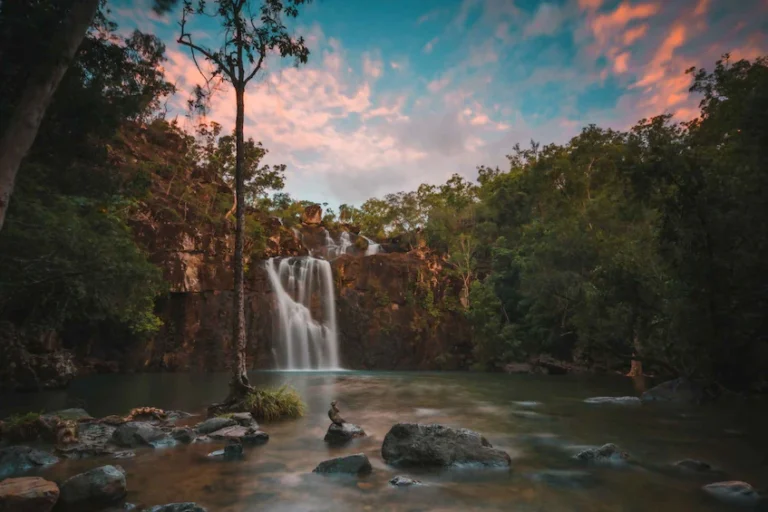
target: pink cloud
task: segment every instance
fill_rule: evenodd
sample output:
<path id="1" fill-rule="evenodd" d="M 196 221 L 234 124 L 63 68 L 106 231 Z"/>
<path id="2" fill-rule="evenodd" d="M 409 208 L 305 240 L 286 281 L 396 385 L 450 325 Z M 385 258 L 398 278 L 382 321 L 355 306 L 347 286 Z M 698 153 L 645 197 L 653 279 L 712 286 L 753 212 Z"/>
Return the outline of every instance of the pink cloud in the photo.
<path id="1" fill-rule="evenodd" d="M 579 7 L 584 10 L 598 10 L 602 4 L 602 0 L 578 0 Z"/>
<path id="2" fill-rule="evenodd" d="M 382 73 L 383 69 L 383 64 L 380 59 L 372 58 L 367 52 L 363 57 L 363 67 L 365 75 L 371 79 L 374 80 L 380 77 Z"/>
<path id="3" fill-rule="evenodd" d="M 625 45 L 630 45 L 632 44 L 641 38 L 646 34 L 648 28 L 648 24 L 643 24 L 636 27 L 628 29 L 623 36 L 623 41 Z"/>
<path id="4" fill-rule="evenodd" d="M 647 3 L 632 5 L 626 1 L 620 4 L 615 10 L 609 13 L 596 16 L 591 23 L 591 28 L 595 36 L 599 39 L 605 38 L 609 33 L 621 30 L 632 21 L 638 19 L 645 19 L 653 16 L 658 12 L 660 8 L 659 4 Z"/>
<path id="5" fill-rule="evenodd" d="M 628 61 L 630 56 L 629 52 L 623 52 L 615 57 L 613 64 L 613 68 L 615 72 L 620 73 L 625 73 L 628 69 Z"/>
<path id="6" fill-rule="evenodd" d="M 438 92 L 446 87 L 450 83 L 450 79 L 447 77 L 442 77 L 444 78 L 434 80 L 428 83 L 427 87 L 430 92 L 434 93 Z"/>

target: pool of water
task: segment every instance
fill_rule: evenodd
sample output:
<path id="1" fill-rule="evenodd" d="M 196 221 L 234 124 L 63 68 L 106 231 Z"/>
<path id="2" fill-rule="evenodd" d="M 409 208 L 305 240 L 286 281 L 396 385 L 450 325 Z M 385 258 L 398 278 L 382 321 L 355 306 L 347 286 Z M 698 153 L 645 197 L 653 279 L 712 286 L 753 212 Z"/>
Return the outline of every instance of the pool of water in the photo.
<path id="1" fill-rule="evenodd" d="M 98 459 L 61 462 L 40 474 L 57 481 L 100 464 L 118 463 L 126 469 L 130 501 L 147 505 L 194 500 L 212 512 L 277 511 L 465 511 L 469 510 L 562 511 L 703 511 L 732 510 L 701 492 L 700 485 L 723 479 L 745 480 L 759 489 L 768 482 L 766 410 L 761 402 L 695 407 L 593 405 L 582 402 L 586 397 L 638 395 L 632 380 L 617 377 L 508 375 L 463 373 L 257 372 L 250 376 L 255 385 L 292 384 L 307 401 L 308 411 L 302 419 L 261 425 L 271 438 L 265 446 L 248 448 L 244 461 L 211 461 L 205 455 L 220 446 L 214 443 L 139 450 L 135 458 L 122 460 Z M 130 408 L 147 405 L 198 413 L 227 394 L 228 374 L 138 374 L 97 376 L 76 380 L 67 391 L 0 396 L 0 415 L 19 410 L 51 410 L 82 405 L 94 416 L 126 413 Z M 388 467 L 381 458 L 380 447 L 387 430 L 397 422 L 437 423 L 481 431 L 495 447 L 508 451 L 512 459 L 511 470 L 472 470 L 408 471 Z M 327 410 L 332 399 L 338 400 L 344 418 L 363 427 L 369 436 L 343 448 L 329 448 L 322 439 L 328 426 Z M 361 478 L 320 476 L 311 472 L 319 462 L 332 457 L 361 452 L 368 456 L 375 471 Z M 620 467 L 583 467 L 571 460 L 578 449 L 610 442 L 630 453 L 636 464 Z M 667 465 L 683 458 L 703 459 L 722 472 L 719 478 L 670 472 Z M 414 488 L 392 488 L 387 481 L 397 475 L 413 476 L 428 485 Z"/>

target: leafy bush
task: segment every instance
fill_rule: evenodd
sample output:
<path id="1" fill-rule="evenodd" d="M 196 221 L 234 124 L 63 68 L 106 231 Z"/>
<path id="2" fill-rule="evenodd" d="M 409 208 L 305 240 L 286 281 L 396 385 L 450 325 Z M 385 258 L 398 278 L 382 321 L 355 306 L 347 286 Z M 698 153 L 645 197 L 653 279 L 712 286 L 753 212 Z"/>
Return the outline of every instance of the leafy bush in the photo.
<path id="1" fill-rule="evenodd" d="M 299 393 L 291 386 L 284 385 L 276 389 L 258 389 L 248 395 L 245 400 L 245 405 L 250 411 L 253 417 L 259 420 L 272 421 L 287 418 L 297 418 L 303 416 L 305 411 L 305 405 Z"/>

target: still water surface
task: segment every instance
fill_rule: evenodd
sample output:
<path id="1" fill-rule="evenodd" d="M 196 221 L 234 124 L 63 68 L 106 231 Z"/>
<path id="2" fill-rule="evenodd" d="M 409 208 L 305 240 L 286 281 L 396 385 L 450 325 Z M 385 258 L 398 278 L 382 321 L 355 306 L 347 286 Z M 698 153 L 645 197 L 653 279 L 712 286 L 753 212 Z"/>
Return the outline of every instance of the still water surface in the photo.
<path id="1" fill-rule="evenodd" d="M 267 445 L 247 449 L 245 460 L 225 462 L 208 460 L 205 455 L 221 446 L 212 442 L 138 451 L 135 458 L 122 460 L 98 459 L 62 462 L 40 474 L 57 481 L 89 468 L 115 462 L 126 468 L 130 502 L 147 505 L 194 500 L 212 512 L 281 511 L 467 511 L 471 510 L 560 511 L 713 511 L 734 509 L 712 500 L 699 489 L 702 484 L 725 479 L 745 480 L 759 489 L 768 482 L 765 409 L 754 403 L 693 407 L 594 405 L 582 403 L 587 397 L 637 395 L 630 379 L 587 376 L 545 376 L 451 373 L 306 373 L 256 372 L 250 377 L 256 385 L 292 384 L 304 396 L 309 412 L 299 420 L 261 425 L 271 436 Z M 15 410 L 51 410 L 82 405 L 94 416 L 125 413 L 133 407 L 148 405 L 199 413 L 227 393 L 228 374 L 138 374 L 97 376 L 77 380 L 65 391 L 0 397 L 0 414 Z M 413 471 L 392 469 L 381 460 L 380 445 L 388 429 L 396 422 L 437 423 L 476 430 L 484 434 L 493 445 L 508 452 L 513 459 L 512 470 L 467 470 Z M 338 400 L 344 418 L 363 427 L 370 436 L 344 448 L 328 448 L 322 440 L 328 425 L 327 410 L 332 399 Z M 375 470 L 365 478 L 319 476 L 310 472 L 323 459 L 360 452 L 367 454 Z M 584 467 L 570 459 L 581 448 L 611 442 L 630 453 L 637 464 L 624 467 Z M 683 458 L 700 458 L 723 472 L 719 478 L 685 475 L 668 470 L 666 465 Z M 416 488 L 391 488 L 387 481 L 397 475 L 414 476 L 428 485 Z"/>

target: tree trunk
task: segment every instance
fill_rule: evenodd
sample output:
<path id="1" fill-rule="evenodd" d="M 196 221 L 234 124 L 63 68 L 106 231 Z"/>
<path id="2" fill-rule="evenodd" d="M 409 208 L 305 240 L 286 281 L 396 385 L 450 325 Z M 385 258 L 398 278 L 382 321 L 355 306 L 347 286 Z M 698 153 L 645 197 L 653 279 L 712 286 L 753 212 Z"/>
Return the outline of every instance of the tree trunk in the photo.
<path id="1" fill-rule="evenodd" d="M 631 364 L 630 370 L 626 376 L 633 377 L 639 377 L 643 375 L 643 371 L 642 362 L 639 360 L 632 359 L 630 364 Z M 633 347 L 634 351 L 633 356 L 635 356 L 640 353 L 640 348 L 639 335 L 635 332 L 633 340 Z"/>
<path id="2" fill-rule="evenodd" d="M 246 371 L 246 343 L 244 289 L 244 263 L 243 259 L 245 211 L 244 192 L 245 187 L 244 180 L 244 86 L 235 86 L 237 106 L 236 125 L 236 162 L 235 173 L 236 207 L 236 226 L 234 264 L 233 344 L 235 352 L 235 363 L 233 369 L 233 376 L 230 389 L 230 399 L 235 400 L 242 398 L 250 389 Z"/>
<path id="3" fill-rule="evenodd" d="M 2 229 L 19 166 L 34 142 L 40 125 L 50 101 L 76 53 L 99 7 L 100 0 L 75 0 L 63 22 L 59 33 L 54 35 L 50 48 L 56 53 L 48 63 L 32 74 L 4 132 L 0 136 L 0 231 Z"/>

